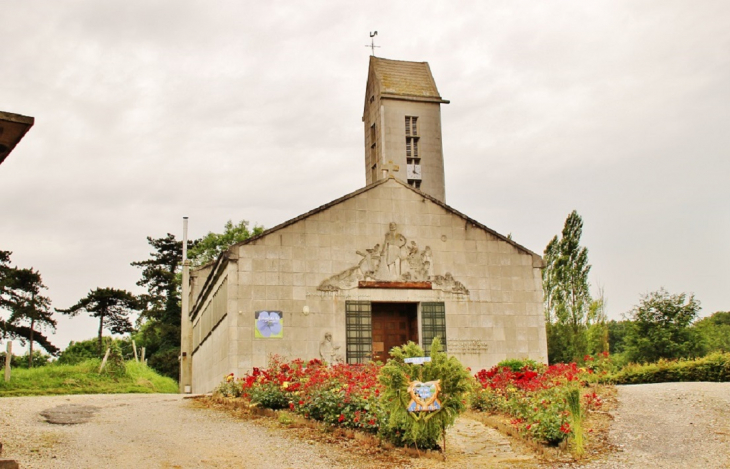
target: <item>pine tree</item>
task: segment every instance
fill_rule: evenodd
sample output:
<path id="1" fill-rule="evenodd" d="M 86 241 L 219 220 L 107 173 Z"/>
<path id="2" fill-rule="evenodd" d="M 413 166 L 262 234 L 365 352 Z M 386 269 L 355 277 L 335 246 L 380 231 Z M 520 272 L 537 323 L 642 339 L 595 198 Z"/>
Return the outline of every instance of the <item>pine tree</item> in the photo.
<path id="1" fill-rule="evenodd" d="M 56 311 L 73 317 L 83 311 L 94 317 L 99 319 L 98 339 L 99 353 L 101 353 L 103 329 L 108 329 L 111 333 L 121 334 L 133 331 L 129 315 L 134 311 L 139 310 L 141 306 L 139 300 L 129 291 L 111 288 L 98 288 L 91 291 L 74 305 L 67 309 L 56 309 Z"/>
<path id="2" fill-rule="evenodd" d="M 37 327 L 43 328 L 48 327 L 55 331 L 56 323 L 50 308 L 50 298 L 41 295 L 41 290 L 47 288 L 42 282 L 40 273 L 32 269 L 12 269 L 9 280 L 6 284 L 9 298 L 6 306 L 11 312 L 9 323 L 14 326 L 18 326 L 24 323 L 28 323 L 29 334 L 27 338 L 29 343 L 29 368 L 32 367 L 33 347 L 37 339 Z"/>

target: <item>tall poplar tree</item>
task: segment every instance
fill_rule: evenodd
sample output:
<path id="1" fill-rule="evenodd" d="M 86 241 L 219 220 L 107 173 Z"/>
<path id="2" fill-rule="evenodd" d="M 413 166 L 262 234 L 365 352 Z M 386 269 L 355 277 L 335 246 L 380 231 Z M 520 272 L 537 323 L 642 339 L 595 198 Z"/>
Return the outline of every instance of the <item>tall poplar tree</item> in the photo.
<path id="1" fill-rule="evenodd" d="M 548 337 L 548 355 L 551 363 L 579 360 L 587 353 L 588 347 L 586 334 L 588 313 L 592 301 L 589 289 L 588 274 L 591 268 L 588 262 L 588 250 L 579 244 L 582 234 L 583 220 L 575 210 L 567 217 L 560 239 L 557 235 L 548 243 L 544 256 L 546 266 L 543 272 L 543 282 L 546 320 Z"/>

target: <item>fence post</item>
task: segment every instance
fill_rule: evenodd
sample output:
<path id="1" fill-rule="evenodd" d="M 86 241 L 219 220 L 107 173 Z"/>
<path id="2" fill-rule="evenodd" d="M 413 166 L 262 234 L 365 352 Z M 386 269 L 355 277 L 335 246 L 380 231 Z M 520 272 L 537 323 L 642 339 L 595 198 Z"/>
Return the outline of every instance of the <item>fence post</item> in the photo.
<path id="1" fill-rule="evenodd" d="M 6 348 L 5 367 L 4 373 L 4 377 L 5 383 L 9 381 L 11 376 L 11 372 L 12 350 L 12 341 L 8 341 Z"/>
<path id="2" fill-rule="evenodd" d="M 136 343 L 133 339 L 132 342 L 133 350 L 134 354 L 135 362 L 139 362 L 138 357 L 136 345 Z"/>
<path id="3" fill-rule="evenodd" d="M 99 371 L 99 373 L 101 373 L 107 361 L 108 357 L 110 353 L 110 348 L 107 348 L 106 352 L 101 364 Z"/>

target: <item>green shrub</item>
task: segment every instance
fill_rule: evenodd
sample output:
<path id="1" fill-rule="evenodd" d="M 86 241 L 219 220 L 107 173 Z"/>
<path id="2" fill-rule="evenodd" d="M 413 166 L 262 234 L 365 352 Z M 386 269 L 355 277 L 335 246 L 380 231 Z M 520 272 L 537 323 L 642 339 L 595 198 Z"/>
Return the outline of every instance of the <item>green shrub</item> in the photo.
<path id="1" fill-rule="evenodd" d="M 49 364 L 51 359 L 50 355 L 45 354 L 40 351 L 36 350 L 33 352 L 32 367 L 41 367 Z M 11 366 L 13 369 L 18 368 L 29 368 L 28 357 L 28 353 L 21 356 L 16 355 L 12 355 Z M 2 352 L 0 355 L 0 367 L 4 367 L 6 352 Z"/>
<path id="2" fill-rule="evenodd" d="M 730 381 L 730 353 L 724 353 L 716 352 L 699 359 L 687 360 L 660 360 L 656 363 L 644 364 L 630 364 L 604 380 L 618 384 L 637 384 L 671 382 L 703 381 L 724 382 Z"/>
<path id="3" fill-rule="evenodd" d="M 262 407 L 275 410 L 289 408 L 289 396 L 280 386 L 274 383 L 265 383 L 260 386 L 254 387 L 249 390 L 251 402 L 258 404 Z"/>
<path id="4" fill-rule="evenodd" d="M 242 393 L 242 386 L 240 380 L 236 380 L 234 374 L 230 373 L 215 389 L 212 393 L 224 396 L 222 397 L 236 398 L 240 397 Z"/>
<path id="5" fill-rule="evenodd" d="M 112 342 L 106 364 L 101 372 L 114 377 L 121 377 L 126 375 L 126 368 L 120 347 L 116 342 Z"/>
<path id="6" fill-rule="evenodd" d="M 97 338 L 90 339 L 77 342 L 71 341 L 68 347 L 62 351 L 57 360 L 59 364 L 67 364 L 71 365 L 80 363 L 90 359 L 103 358 L 107 348 L 115 344 L 119 347 L 122 356 L 126 361 L 134 359 L 133 351 L 131 341 L 128 337 L 121 339 L 114 339 L 108 336 L 102 338 L 102 348 L 99 352 L 99 344 Z"/>
<path id="7" fill-rule="evenodd" d="M 407 358 L 425 356 L 423 349 L 412 342 L 400 347 L 394 347 L 390 353 L 391 358 L 381 370 L 378 381 L 385 387 L 381 397 L 381 404 L 386 414 L 386 422 L 380 426 L 380 432 L 383 437 L 398 445 L 414 445 L 418 448 L 427 449 L 437 448 L 448 427 L 452 426 L 459 414 L 466 410 L 466 400 L 469 392 L 473 389 L 474 383 L 467 369 L 454 357 L 448 357 L 442 350 L 440 342 L 436 337 L 431 346 L 431 361 L 421 365 L 407 364 L 403 360 Z M 441 410 L 429 413 L 417 412 L 409 412 L 407 409 L 410 399 L 407 391 L 410 380 L 425 382 L 440 379 L 441 390 L 440 394 Z"/>
<path id="8" fill-rule="evenodd" d="M 502 368 L 506 367 L 510 369 L 514 372 L 520 371 L 526 366 L 530 369 L 534 370 L 539 368 L 542 364 L 530 359 L 509 359 L 499 362 L 497 365 L 498 368 Z"/>

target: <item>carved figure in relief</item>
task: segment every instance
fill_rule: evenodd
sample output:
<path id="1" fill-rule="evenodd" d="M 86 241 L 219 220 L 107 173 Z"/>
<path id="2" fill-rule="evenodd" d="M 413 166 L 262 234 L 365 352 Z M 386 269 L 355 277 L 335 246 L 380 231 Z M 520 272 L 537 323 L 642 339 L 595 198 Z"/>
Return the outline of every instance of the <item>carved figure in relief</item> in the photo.
<path id="1" fill-rule="evenodd" d="M 433 284 L 438 286 L 442 291 L 453 293 L 461 293 L 468 294 L 468 289 L 460 282 L 455 280 L 450 272 L 446 272 L 445 276 L 438 275 L 433 277 L 432 280 Z"/>
<path id="2" fill-rule="evenodd" d="M 422 274 L 421 274 L 424 279 L 429 279 L 433 276 L 432 269 L 432 252 L 430 246 L 426 246 L 424 250 L 421 254 L 421 268 Z"/>
<path id="3" fill-rule="evenodd" d="M 336 345 L 332 342 L 332 335 L 330 332 L 326 332 L 323 340 L 320 344 L 319 349 L 319 353 L 322 360 L 330 364 L 338 363 L 342 363 L 343 360 L 341 355 L 337 352 L 341 347 Z"/>
<path id="4" fill-rule="evenodd" d="M 358 266 L 365 277 L 374 275 L 373 274 L 377 271 L 380 260 L 380 244 L 376 244 L 373 249 L 366 249 L 364 254 L 360 251 L 356 251 L 357 254 L 363 257 Z"/>
<path id="5" fill-rule="evenodd" d="M 381 259 L 376 278 L 381 279 L 394 280 L 398 280 L 402 273 L 402 260 L 407 257 L 406 239 L 402 234 L 398 232 L 396 223 L 391 222 L 389 225 L 389 231 L 385 236 L 381 254 Z"/>
<path id="6" fill-rule="evenodd" d="M 396 223 L 390 223 L 382 244 L 377 244 L 371 249 L 355 251 L 362 258 L 356 266 L 347 269 L 326 279 L 319 285 L 318 290 L 328 292 L 333 292 L 357 288 L 360 280 L 387 282 L 431 281 L 433 289 L 456 294 L 469 294 L 468 289 L 448 272 L 444 275 L 433 275 L 433 254 L 431 248 L 427 245 L 421 252 L 415 240 L 408 241 L 398 230 Z"/>
<path id="7" fill-rule="evenodd" d="M 370 249 L 365 249 L 365 253 L 358 251 L 356 253 L 363 257 L 356 267 L 352 267 L 330 277 L 321 283 L 317 290 L 324 291 L 339 291 L 339 290 L 356 288 L 360 280 L 365 280 L 374 276 L 374 271 L 377 270 L 380 260 L 380 244 L 376 244 L 374 248 Z"/>

